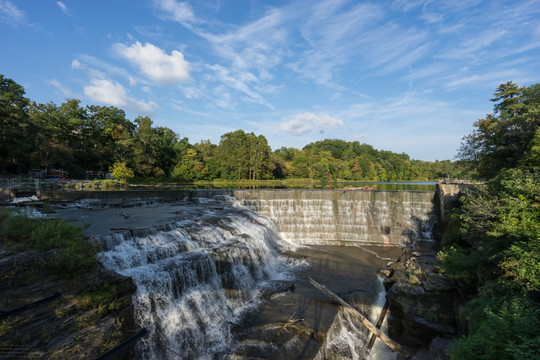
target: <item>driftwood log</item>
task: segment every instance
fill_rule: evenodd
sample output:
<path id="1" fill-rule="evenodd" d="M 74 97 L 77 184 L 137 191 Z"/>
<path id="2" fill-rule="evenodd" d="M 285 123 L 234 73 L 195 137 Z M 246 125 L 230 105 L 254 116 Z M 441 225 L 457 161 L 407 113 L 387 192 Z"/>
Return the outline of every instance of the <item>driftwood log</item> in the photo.
<path id="1" fill-rule="evenodd" d="M 363 325 L 371 332 L 378 337 L 388 346 L 393 350 L 405 358 L 410 360 L 411 355 L 399 344 L 393 340 L 384 333 L 359 312 L 346 302 L 338 296 L 326 288 L 325 286 L 318 283 L 310 277 L 310 283 L 316 288 L 327 295 L 331 298 L 336 302 L 343 306 L 350 314 L 362 322 Z"/>
<path id="2" fill-rule="evenodd" d="M 389 301 L 387 300 L 386 300 L 383 308 L 379 317 L 378 321 L 376 325 L 377 328 L 380 329 L 385 317 L 388 310 L 389 305 Z M 368 347 L 370 350 L 373 346 L 377 337 L 376 337 L 375 333 L 374 335 L 373 333 L 369 343 Z"/>

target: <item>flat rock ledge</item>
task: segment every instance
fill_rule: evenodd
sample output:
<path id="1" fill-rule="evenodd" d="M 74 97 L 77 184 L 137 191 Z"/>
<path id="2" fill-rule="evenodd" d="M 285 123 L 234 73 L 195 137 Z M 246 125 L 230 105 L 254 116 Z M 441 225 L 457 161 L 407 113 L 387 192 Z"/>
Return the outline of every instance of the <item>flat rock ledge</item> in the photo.
<path id="1" fill-rule="evenodd" d="M 0 322 L 0 358 L 5 359 L 35 358 L 58 359 L 89 359 L 96 358 L 113 348 L 134 334 L 131 298 L 136 289 L 131 279 L 105 269 L 100 264 L 91 272 L 69 280 L 55 276 L 43 274 L 36 264 L 36 259 L 46 259 L 52 252 L 28 252 L 12 254 L 3 250 L 0 254 L 1 291 L 0 300 L 0 311 L 4 312 L 13 310 L 59 293 L 55 299 L 9 316 L 3 313 Z M 118 355 L 117 359 L 130 359 L 130 348 Z"/>

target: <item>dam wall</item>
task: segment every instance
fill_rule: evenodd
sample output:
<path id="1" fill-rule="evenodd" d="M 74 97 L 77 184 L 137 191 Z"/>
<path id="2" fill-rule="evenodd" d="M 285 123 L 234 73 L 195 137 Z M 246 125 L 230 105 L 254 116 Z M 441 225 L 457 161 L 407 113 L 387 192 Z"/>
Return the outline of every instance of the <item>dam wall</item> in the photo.
<path id="1" fill-rule="evenodd" d="M 243 205 L 252 210 L 273 220 L 284 238 L 292 242 L 300 244 L 363 245 L 384 245 L 405 246 L 420 241 L 433 241 L 433 231 L 438 222 L 438 211 L 435 200 L 435 193 L 426 191 L 374 191 L 352 190 L 235 190 L 232 195 Z"/>
<path id="2" fill-rule="evenodd" d="M 218 202 L 231 201 L 230 197 L 234 197 L 240 204 L 259 214 L 272 219 L 285 239 L 298 244 L 367 245 L 381 245 L 406 246 L 419 241 L 433 241 L 436 230 L 439 224 L 439 205 L 434 191 L 387 191 L 339 190 L 271 189 L 211 190 L 200 189 L 192 190 L 106 191 L 41 193 L 41 199 L 74 201 L 83 199 L 90 203 L 102 203 L 112 207 L 119 207 L 143 201 L 207 201 L 202 199 L 211 199 Z"/>

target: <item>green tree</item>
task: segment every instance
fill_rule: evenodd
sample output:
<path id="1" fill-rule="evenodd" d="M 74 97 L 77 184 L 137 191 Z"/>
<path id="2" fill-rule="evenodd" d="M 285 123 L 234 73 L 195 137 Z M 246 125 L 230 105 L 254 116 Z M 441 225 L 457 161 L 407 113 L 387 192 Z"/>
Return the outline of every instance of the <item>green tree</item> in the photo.
<path id="1" fill-rule="evenodd" d="M 291 167 L 292 167 L 291 172 L 294 177 L 301 178 L 309 178 L 309 160 L 307 156 L 301 153 L 296 156 L 292 162 Z"/>
<path id="2" fill-rule="evenodd" d="M 468 161 L 472 167 L 477 169 L 478 176 L 486 178 L 492 177 L 500 170 L 504 168 L 511 168 L 517 166 L 531 151 L 532 142 L 539 127 L 540 107 L 540 83 L 526 87 L 520 87 L 511 82 L 499 86 L 492 101 L 495 102 L 493 114 L 487 115 L 485 119 L 481 119 L 474 123 L 473 133 L 464 138 L 458 154 L 459 159 Z"/>
<path id="3" fill-rule="evenodd" d="M 208 180 L 214 179 L 219 177 L 219 165 L 217 161 L 216 154 L 217 145 L 211 143 L 210 140 L 203 140 L 193 145 L 194 148 L 197 152 L 199 159 L 204 165 L 208 172 L 199 178 L 201 179 Z"/>
<path id="4" fill-rule="evenodd" d="M 152 128 L 153 121 L 148 117 L 139 117 L 134 121 L 137 125 L 130 146 L 132 153 L 132 161 L 135 174 L 144 177 L 166 177 L 176 164 L 177 160 L 175 147 L 178 141 L 178 135 L 168 128 L 162 127 Z"/>
<path id="5" fill-rule="evenodd" d="M 24 88 L 12 80 L 0 74 L 0 163 L 5 162 L 17 163 L 22 160 L 30 149 L 30 145 L 28 141 L 28 110 L 29 100 L 24 96 L 25 92 Z"/>
<path id="6" fill-rule="evenodd" d="M 85 126 L 87 152 L 92 159 L 92 168 L 99 170 L 108 169 L 114 162 L 124 162 L 128 160 L 129 154 L 129 149 L 128 144 L 133 135 L 135 129 L 135 125 L 127 119 L 124 111 L 115 107 L 111 107 L 90 105 L 86 107 L 87 120 Z"/>
<path id="7" fill-rule="evenodd" d="M 194 181 L 203 179 L 207 176 L 208 170 L 205 166 L 200 160 L 196 150 L 192 148 L 186 149 L 186 154 L 182 157 L 181 162 L 173 169 L 172 177 L 179 180 L 190 181 Z"/>
<path id="8" fill-rule="evenodd" d="M 39 104 L 33 102 L 29 108 L 29 118 L 33 129 L 30 142 L 34 145 L 29 155 L 33 167 L 41 167 L 45 169 L 60 168 L 72 170 L 74 166 L 75 158 L 73 148 L 69 146 L 69 142 L 65 133 L 64 119 L 55 103 Z"/>
<path id="9" fill-rule="evenodd" d="M 134 173 L 132 169 L 128 168 L 126 163 L 124 162 L 115 162 L 110 168 L 109 170 L 115 178 L 122 181 L 126 181 L 131 179 L 134 177 Z"/>
<path id="10" fill-rule="evenodd" d="M 257 136 L 253 133 L 246 133 L 242 130 L 238 130 L 224 134 L 221 138 L 220 143 L 216 150 L 216 160 L 220 167 L 221 178 L 230 179 L 249 179 L 253 180 L 271 178 L 274 167 L 271 155 L 271 150 L 265 137 L 261 135 Z"/>

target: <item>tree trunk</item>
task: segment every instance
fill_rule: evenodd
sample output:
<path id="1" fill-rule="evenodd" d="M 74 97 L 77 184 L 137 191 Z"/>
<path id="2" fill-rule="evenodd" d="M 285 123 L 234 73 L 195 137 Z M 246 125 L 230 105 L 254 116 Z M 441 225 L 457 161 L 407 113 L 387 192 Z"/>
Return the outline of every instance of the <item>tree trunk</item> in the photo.
<path id="1" fill-rule="evenodd" d="M 349 313 L 362 322 L 363 325 L 370 331 L 378 337 L 388 346 L 393 350 L 399 354 L 407 359 L 411 359 L 411 355 L 396 342 L 390 338 L 384 333 L 380 330 L 374 325 L 366 318 L 360 313 L 350 305 L 338 296 L 329 290 L 324 286 L 318 283 L 310 277 L 310 283 L 319 290 L 324 293 L 330 297 L 335 301 L 344 307 Z"/>

